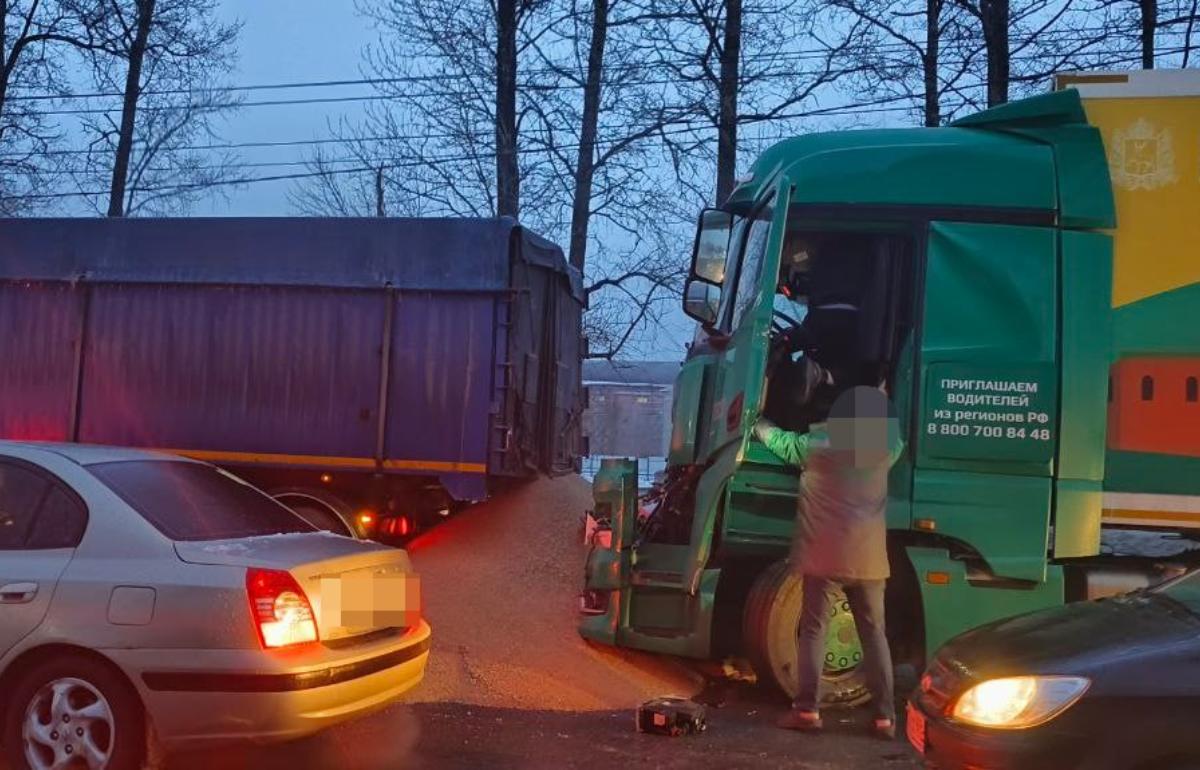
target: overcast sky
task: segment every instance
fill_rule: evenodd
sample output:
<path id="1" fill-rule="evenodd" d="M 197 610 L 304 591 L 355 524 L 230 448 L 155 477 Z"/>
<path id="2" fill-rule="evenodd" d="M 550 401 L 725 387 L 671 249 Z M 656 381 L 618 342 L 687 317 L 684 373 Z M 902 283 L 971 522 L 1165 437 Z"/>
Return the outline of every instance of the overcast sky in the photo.
<path id="1" fill-rule="evenodd" d="M 376 39 L 369 21 L 356 13 L 354 0 L 223 0 L 222 12 L 226 19 L 242 21 L 237 69 L 232 79 L 236 85 L 342 80 L 360 78 L 363 49 Z M 354 119 L 362 114 L 362 103 L 245 107 L 232 116 L 221 132 L 230 143 L 320 139 L 328 135 L 328 125 L 344 117 Z M 230 191 L 228 201 L 216 196 L 197 205 L 192 213 L 199 216 L 263 216 L 295 214 L 287 197 L 295 181 L 255 183 Z M 681 359 L 685 341 L 691 338 L 692 323 L 678 311 L 671 313 L 664 326 L 652 331 L 635 355 L 654 359 Z M 285 99 L 345 97 L 372 93 L 365 86 L 248 92 L 246 101 Z M 281 147 L 241 149 L 241 160 L 248 162 L 298 162 L 306 160 L 311 147 Z M 304 166 L 245 169 L 245 174 L 257 176 L 305 172 Z"/>
<path id="2" fill-rule="evenodd" d="M 359 78 L 362 49 L 375 39 L 369 22 L 356 13 L 353 0 L 223 0 L 222 12 L 226 18 L 244 23 L 238 43 L 239 55 L 234 82 L 239 85 L 337 80 Z M 244 107 L 228 121 L 223 133 L 230 142 L 306 140 L 326 136 L 328 123 L 344 116 L 354 117 L 362 111 L 359 103 Z M 256 216 L 291 214 L 287 193 L 293 181 L 257 183 L 231 192 L 228 203 L 218 198 L 197 207 L 195 214 Z M 369 88 L 328 88 L 254 92 L 246 94 L 247 101 L 285 99 L 343 97 L 367 94 Z M 241 159 L 250 162 L 304 161 L 310 148 L 303 147 L 241 149 Z M 246 174 L 263 175 L 304 171 L 302 167 L 248 169 Z"/>

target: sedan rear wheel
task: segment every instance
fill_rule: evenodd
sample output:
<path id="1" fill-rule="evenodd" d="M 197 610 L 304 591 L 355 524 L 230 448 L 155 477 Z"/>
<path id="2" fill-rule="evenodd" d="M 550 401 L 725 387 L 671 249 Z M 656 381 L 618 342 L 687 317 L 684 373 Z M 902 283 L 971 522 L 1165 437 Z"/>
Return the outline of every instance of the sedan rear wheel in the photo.
<path id="1" fill-rule="evenodd" d="M 4 726 L 5 748 L 12 766 L 21 770 L 130 770 L 138 766 L 144 744 L 142 717 L 138 700 L 120 676 L 105 666 L 83 658 L 54 660 L 35 666 L 16 683 Z"/>

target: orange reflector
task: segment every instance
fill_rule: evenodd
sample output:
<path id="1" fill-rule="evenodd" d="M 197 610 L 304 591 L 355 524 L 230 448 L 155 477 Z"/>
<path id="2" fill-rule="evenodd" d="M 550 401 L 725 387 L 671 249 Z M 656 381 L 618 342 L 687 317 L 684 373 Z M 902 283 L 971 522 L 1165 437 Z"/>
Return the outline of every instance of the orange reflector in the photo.
<path id="1" fill-rule="evenodd" d="M 931 519 L 917 519 L 913 521 L 916 529 L 927 531 L 935 531 L 937 526 L 936 520 Z"/>
<path id="2" fill-rule="evenodd" d="M 332 476 L 327 473 L 323 473 L 320 477 L 320 481 L 325 484 L 329 484 L 332 480 Z"/>
<path id="3" fill-rule="evenodd" d="M 929 584 L 936 585 L 948 585 L 951 581 L 951 577 L 949 573 L 936 571 L 931 571 L 926 573 L 926 579 Z"/>

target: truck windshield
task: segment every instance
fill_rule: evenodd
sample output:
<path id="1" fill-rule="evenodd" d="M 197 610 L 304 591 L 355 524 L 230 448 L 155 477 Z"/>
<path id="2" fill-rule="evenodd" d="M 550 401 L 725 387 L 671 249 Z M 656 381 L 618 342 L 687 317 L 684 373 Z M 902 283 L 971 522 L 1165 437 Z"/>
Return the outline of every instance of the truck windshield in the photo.
<path id="1" fill-rule="evenodd" d="M 175 541 L 198 541 L 317 531 L 312 526 L 264 493 L 220 469 L 206 464 L 168 460 L 140 460 L 92 464 L 86 468 L 165 536 Z"/>
<path id="2" fill-rule="evenodd" d="M 1180 603 L 1195 613 L 1200 614 L 1200 569 L 1192 571 L 1181 577 L 1166 583 L 1154 590 Z"/>

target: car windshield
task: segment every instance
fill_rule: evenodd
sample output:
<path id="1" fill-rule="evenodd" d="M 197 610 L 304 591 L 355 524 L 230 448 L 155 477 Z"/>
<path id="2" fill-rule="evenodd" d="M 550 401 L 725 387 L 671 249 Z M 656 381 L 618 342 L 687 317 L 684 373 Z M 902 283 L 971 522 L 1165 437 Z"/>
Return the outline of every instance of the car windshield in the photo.
<path id="1" fill-rule="evenodd" d="M 178 541 L 201 541 L 286 533 L 316 531 L 312 526 L 262 492 L 222 470 L 206 464 L 165 460 L 148 460 L 104 463 L 88 466 L 88 470 L 110 488 L 152 525 L 170 539 Z"/>
<path id="2" fill-rule="evenodd" d="M 1200 570 L 1193 570 L 1188 574 L 1159 586 L 1153 590 L 1176 601 L 1195 613 L 1200 614 Z"/>

